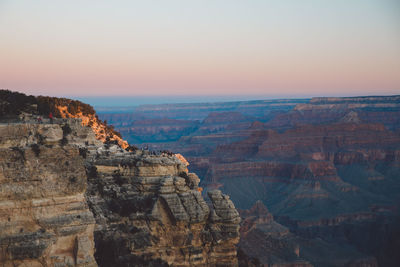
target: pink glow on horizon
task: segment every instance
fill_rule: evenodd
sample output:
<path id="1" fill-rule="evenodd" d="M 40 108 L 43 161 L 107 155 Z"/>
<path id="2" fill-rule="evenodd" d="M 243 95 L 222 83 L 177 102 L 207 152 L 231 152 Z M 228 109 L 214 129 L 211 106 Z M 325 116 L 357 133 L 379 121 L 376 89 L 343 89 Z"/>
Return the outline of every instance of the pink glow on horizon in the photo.
<path id="1" fill-rule="evenodd" d="M 251 5 L 236 1 L 223 4 L 211 2 L 207 6 L 172 1 L 171 7 L 167 4 L 127 4 L 125 9 L 100 0 L 100 9 L 84 3 L 79 10 L 61 1 L 59 5 L 49 1 L 45 9 L 43 3 L 37 6 L 28 1 L 18 4 L 12 1 L 5 1 L 0 7 L 0 32 L 2 39 L 0 46 L 0 87 L 32 94 L 65 95 L 233 95 L 247 94 L 261 95 L 400 94 L 400 28 L 397 24 L 399 17 L 391 13 L 390 4 L 392 0 L 354 0 L 353 5 L 345 1 L 339 1 L 323 5 L 318 1 L 309 6 L 291 0 L 289 4 L 282 4 L 272 1 L 256 1 Z M 197 10 L 191 16 L 183 14 L 181 9 Z M 139 6 L 143 12 L 132 14 Z"/>

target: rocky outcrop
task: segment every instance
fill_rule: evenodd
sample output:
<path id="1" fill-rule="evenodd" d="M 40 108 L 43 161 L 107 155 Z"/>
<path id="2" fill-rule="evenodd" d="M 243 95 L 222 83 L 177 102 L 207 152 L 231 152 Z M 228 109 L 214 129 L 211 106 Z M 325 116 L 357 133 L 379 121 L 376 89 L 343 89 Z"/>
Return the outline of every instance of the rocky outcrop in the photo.
<path id="1" fill-rule="evenodd" d="M 241 229 L 240 227 L 241 239 L 239 245 L 240 249 L 248 256 L 258 259 L 262 264 L 282 267 L 285 266 L 298 266 L 311 267 L 312 265 L 300 256 L 300 244 L 294 235 L 290 233 L 289 229 L 278 223 L 274 219 L 272 215 L 261 201 L 257 201 L 251 209 L 247 210 L 240 210 L 240 214 L 242 218 Z"/>
<path id="2" fill-rule="evenodd" d="M 67 106 L 55 106 L 59 111 L 61 118 L 76 118 L 81 122 L 82 126 L 86 126 L 91 128 L 95 135 L 96 139 L 104 143 L 107 142 L 115 142 L 121 147 L 125 149 L 129 147 L 128 141 L 123 140 L 120 134 L 112 129 L 105 123 L 98 119 L 95 113 L 91 114 L 84 114 L 80 111 L 74 114 L 69 113 Z"/>
<path id="3" fill-rule="evenodd" d="M 171 154 L 154 155 L 148 151 L 127 152 L 115 145 L 104 145 L 97 140 L 91 128 L 82 126 L 79 119 L 55 120 L 53 124 L 42 124 L 20 123 L 0 125 L 0 167 L 0 208 L 1 246 L 0 263 L 6 266 L 22 264 L 30 266 L 97 266 L 96 261 L 101 266 L 157 266 L 163 265 L 186 266 L 237 266 L 236 245 L 239 240 L 239 216 L 231 200 L 219 191 L 209 192 L 210 204 L 205 203 L 198 185 L 200 180 L 194 173 L 188 173 L 187 164 Z"/>
<path id="4" fill-rule="evenodd" d="M 62 119 L 67 119 L 71 118 L 80 119 L 80 123 L 84 126 L 91 127 L 94 133 L 96 138 L 102 142 L 112 142 L 116 143 L 121 147 L 125 149 L 129 147 L 128 143 L 122 139 L 120 134 L 112 128 L 114 126 L 108 126 L 106 121 L 101 121 L 96 114 L 92 106 L 79 101 L 65 98 L 61 98 L 42 96 L 37 97 L 0 89 L 0 122 L 10 123 L 11 122 L 23 121 L 26 123 L 44 122 L 49 123 L 53 122 L 53 118 Z"/>
<path id="5" fill-rule="evenodd" d="M 94 250 L 93 233 L 95 221 L 93 216 L 89 209 L 84 196 L 87 184 L 83 158 L 79 154 L 79 149 L 71 145 L 58 145 L 64 135 L 60 125 L 10 124 L 12 125 L 0 125 L 0 266 L 97 266 L 94 256 Z"/>
<path id="6" fill-rule="evenodd" d="M 83 106 L 78 102 L 62 99 L 27 97 L 23 95 L 0 91 L 0 96 L 6 95 L 0 104 L 0 111 L 8 116 L 0 119 L 0 137 L 0 266 L 198 266 L 238 266 L 236 245 L 239 241 L 239 215 L 229 197 L 218 191 L 209 192 L 209 203 L 205 201 L 198 186 L 200 179 L 193 173 L 189 173 L 187 168 L 188 162 L 180 155 L 175 155 L 169 152 L 157 153 L 130 147 L 130 152 L 114 137 L 112 128 L 101 122 L 90 110 L 90 106 Z M 37 120 L 48 110 L 53 111 L 57 118 Z M 28 99 L 29 103 L 19 103 L 18 99 Z M 18 103 L 18 108 L 13 108 L 12 103 Z"/>
<path id="7" fill-rule="evenodd" d="M 128 266 L 133 262 L 146 267 L 149 262 L 155 266 L 165 265 L 184 266 L 237 266 L 236 250 L 235 245 L 239 240 L 239 218 L 238 214 L 229 198 L 218 191 L 209 193 L 211 204 L 211 208 L 207 205 L 198 189 L 199 180 L 196 175 L 187 172 L 186 165 L 173 156 L 158 156 L 146 155 L 145 151 L 108 157 L 104 154 L 99 155 L 88 168 L 90 187 L 87 194 L 88 201 L 97 221 L 95 233 L 96 253 L 96 258 L 100 265 L 107 266 Z"/>

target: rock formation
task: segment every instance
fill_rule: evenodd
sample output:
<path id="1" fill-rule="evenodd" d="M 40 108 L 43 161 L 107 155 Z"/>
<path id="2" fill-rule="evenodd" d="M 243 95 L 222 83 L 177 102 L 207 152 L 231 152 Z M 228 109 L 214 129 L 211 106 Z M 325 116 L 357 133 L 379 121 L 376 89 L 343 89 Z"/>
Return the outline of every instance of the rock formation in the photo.
<path id="1" fill-rule="evenodd" d="M 200 181 L 196 174 L 188 172 L 187 163 L 170 153 L 160 153 L 132 148 L 127 151 L 123 142 L 116 138 L 114 132 L 96 118 L 95 114 L 84 114 L 78 105 L 72 114 L 69 108 L 56 103 L 72 103 L 66 100 L 51 99 L 47 107 L 59 116 L 52 120 L 43 119 L 43 124 L 35 120 L 40 116 L 43 103 L 34 98 L 2 91 L 0 95 L 7 95 L 1 99 L 0 111 L 2 115 L 0 127 L 0 266 L 196 266 L 238 266 L 236 245 L 239 241 L 239 215 L 229 197 L 218 191 L 208 191 L 209 203 L 205 202 L 198 185 Z M 16 110 L 11 104 L 15 99 L 27 101 Z M 96 128 L 105 130 L 100 135 Z"/>
<path id="2" fill-rule="evenodd" d="M 97 266 L 94 256 L 93 230 L 96 224 L 92 213 L 89 209 L 84 195 L 87 187 L 84 161 L 77 148 L 71 145 L 60 146 L 59 142 L 63 139 L 63 132 L 60 125 L 28 124 L 0 125 L 0 266 Z"/>
<path id="3" fill-rule="evenodd" d="M 292 266 L 311 267 L 313 265 L 300 256 L 300 243 L 293 234 L 291 234 L 288 228 L 276 222 L 275 221 L 272 215 L 261 201 L 257 201 L 251 209 L 247 210 L 240 210 L 240 214 L 243 219 L 240 230 L 241 236 L 239 246 L 248 256 L 259 259 L 260 262 L 266 264 L 272 264 L 275 266 Z"/>
<path id="4" fill-rule="evenodd" d="M 131 262 L 142 263 L 150 262 L 157 266 L 161 265 L 188 266 L 237 266 L 236 245 L 239 240 L 239 216 L 229 198 L 218 191 L 208 193 L 212 204 L 210 209 L 198 190 L 199 178 L 194 174 L 188 173 L 186 165 L 173 156 L 159 156 L 149 155 L 145 152 L 107 156 L 106 152 L 97 155 L 93 162 L 88 166 L 89 180 L 88 201 L 96 219 L 95 241 L 96 245 L 96 258 L 99 263 L 105 266 L 129 266 Z"/>

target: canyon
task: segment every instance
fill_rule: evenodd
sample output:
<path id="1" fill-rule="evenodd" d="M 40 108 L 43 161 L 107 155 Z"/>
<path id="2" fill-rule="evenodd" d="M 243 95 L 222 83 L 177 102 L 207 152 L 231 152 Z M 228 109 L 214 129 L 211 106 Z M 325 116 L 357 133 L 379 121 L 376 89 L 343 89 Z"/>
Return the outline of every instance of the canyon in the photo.
<path id="1" fill-rule="evenodd" d="M 231 197 L 242 218 L 239 247 L 241 252 L 251 259 L 248 265 L 267 264 L 278 266 L 398 266 L 400 259 L 395 251 L 400 245 L 399 209 L 400 197 L 400 96 L 374 96 L 370 97 L 339 97 L 283 100 L 264 100 L 218 103 L 147 105 L 134 108 L 128 113 L 116 110 L 105 109 L 98 115 L 120 131 L 123 137 L 137 146 L 156 151 L 169 150 L 183 155 L 189 163 L 190 169 L 198 175 L 205 193 L 218 189 Z"/>

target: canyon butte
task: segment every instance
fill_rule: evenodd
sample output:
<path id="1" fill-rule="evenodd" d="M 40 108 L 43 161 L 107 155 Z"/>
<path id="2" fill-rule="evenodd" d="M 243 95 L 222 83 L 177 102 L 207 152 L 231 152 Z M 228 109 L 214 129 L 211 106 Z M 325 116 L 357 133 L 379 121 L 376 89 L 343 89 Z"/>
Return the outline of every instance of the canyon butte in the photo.
<path id="1" fill-rule="evenodd" d="M 336 97 L 301 99 L 264 100 L 214 103 L 149 105 L 119 108 L 98 108 L 99 117 L 115 127 L 129 143 L 156 151 L 167 150 L 182 154 L 188 162 L 191 170 L 197 173 L 204 194 L 217 189 L 230 196 L 241 217 L 240 240 L 238 246 L 239 264 L 256 266 L 400 266 L 400 218 L 399 214 L 400 194 L 400 96 L 371 96 L 367 97 Z"/>
<path id="2" fill-rule="evenodd" d="M 138 149 L 122 139 L 119 133 L 98 118 L 92 107 L 81 102 L 63 98 L 35 97 L 0 89 L 0 266 L 58 266 L 238 266 L 237 247 L 239 240 L 240 216 L 229 197 L 218 190 L 208 190 L 206 200 L 202 194 L 197 175 L 188 171 L 187 164 L 183 158 L 168 151 L 161 153 Z M 252 264 L 253 259 L 244 255 L 242 262 Z"/>

